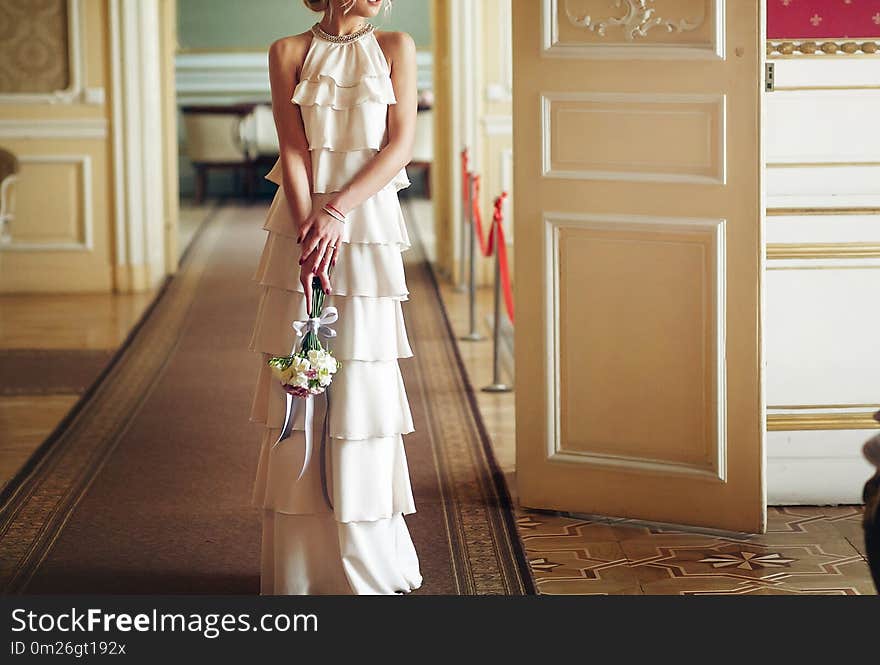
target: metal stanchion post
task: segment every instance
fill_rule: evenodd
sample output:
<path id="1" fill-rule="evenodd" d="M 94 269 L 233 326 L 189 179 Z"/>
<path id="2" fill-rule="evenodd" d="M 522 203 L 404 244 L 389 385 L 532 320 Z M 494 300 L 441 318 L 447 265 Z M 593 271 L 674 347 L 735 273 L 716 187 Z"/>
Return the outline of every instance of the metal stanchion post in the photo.
<path id="1" fill-rule="evenodd" d="M 466 291 L 465 278 L 465 257 L 467 250 L 467 240 L 466 236 L 467 232 L 468 222 L 473 222 L 470 218 L 471 211 L 470 200 L 470 189 L 471 176 L 469 171 L 463 165 L 462 172 L 465 182 L 461 183 L 462 187 L 462 193 L 467 192 L 462 198 L 462 217 L 460 226 L 459 243 L 459 277 L 454 287 L 455 292 L 462 293 Z M 466 158 L 466 148 L 462 152 L 462 163 Z"/>
<path id="2" fill-rule="evenodd" d="M 500 249 L 501 238 L 499 224 L 493 221 L 494 247 L 495 247 L 494 292 L 493 351 L 493 378 L 491 384 L 482 388 L 483 391 L 496 393 L 512 391 L 512 387 L 502 382 L 500 375 L 501 309 L 501 280 Z"/>
<path id="3" fill-rule="evenodd" d="M 470 176 L 468 184 L 468 207 L 470 214 L 469 267 L 469 282 L 468 286 L 469 296 L 469 318 L 470 332 L 466 335 L 460 338 L 464 341 L 482 341 L 486 338 L 478 332 L 477 326 L 476 305 L 476 261 L 477 231 L 473 216 L 473 203 L 475 199 L 474 182 L 474 178 Z"/>

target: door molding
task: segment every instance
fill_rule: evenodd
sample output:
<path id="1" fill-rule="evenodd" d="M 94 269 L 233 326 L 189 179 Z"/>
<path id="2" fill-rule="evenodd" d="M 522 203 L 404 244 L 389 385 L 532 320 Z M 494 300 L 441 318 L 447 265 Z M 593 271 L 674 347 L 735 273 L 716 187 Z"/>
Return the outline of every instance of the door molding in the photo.
<path id="1" fill-rule="evenodd" d="M 547 355 L 545 385 L 550 416 L 547 420 L 546 453 L 548 461 L 610 467 L 620 470 L 666 474 L 681 474 L 717 482 L 727 482 L 727 394 L 725 340 L 726 322 L 726 220 L 720 219 L 589 213 L 577 214 L 547 211 L 543 217 L 545 236 L 544 248 L 545 292 L 545 308 L 544 315 Z M 560 321 L 559 231 L 566 228 L 603 231 L 660 231 L 674 233 L 690 233 L 709 237 L 714 255 L 712 259 L 714 266 L 711 303 L 714 334 L 711 364 L 714 371 L 714 394 L 707 396 L 707 402 L 715 404 L 715 422 L 712 428 L 715 440 L 706 442 L 715 449 L 705 464 L 690 464 L 644 457 L 565 450 L 562 444 Z"/>
<path id="2" fill-rule="evenodd" d="M 636 39 L 645 39 L 645 37 L 634 37 L 628 41 L 615 43 L 579 44 L 566 44 L 560 41 L 558 21 L 567 12 L 560 12 L 560 5 L 564 5 L 569 0 L 542 0 L 543 41 L 542 46 L 542 56 L 589 59 L 633 59 L 633 48 L 638 49 L 639 57 L 649 60 L 666 59 L 725 59 L 725 47 L 724 21 L 719 18 L 725 15 L 726 0 L 712 0 L 706 4 L 711 10 L 711 16 L 702 17 L 703 21 L 708 20 L 711 24 L 711 40 L 709 44 L 694 43 L 668 44 L 654 42 L 638 43 Z M 646 10 L 639 8 L 639 0 L 624 0 L 627 12 L 636 15 Z M 671 23 L 678 24 L 687 21 L 689 17 L 681 16 L 663 17 Z M 616 9 L 613 2 L 608 1 L 609 13 L 622 10 Z M 636 18 L 633 27 L 639 27 L 640 19 Z M 652 27 L 645 22 L 642 27 Z"/>
<path id="3" fill-rule="evenodd" d="M 613 92 L 541 92 L 542 176 L 565 179 L 614 180 L 657 182 L 680 182 L 717 185 L 726 183 L 726 94 L 621 93 Z M 663 133 L 662 118 L 689 117 L 687 132 L 703 133 L 704 126 L 693 121 L 693 117 L 702 115 L 709 129 L 705 137 L 706 162 L 701 164 L 667 164 L 679 170 L 651 170 L 649 164 L 640 164 L 635 156 L 631 158 L 624 154 L 611 155 L 611 161 L 603 168 L 556 168 L 553 162 L 553 105 L 560 102 L 583 103 L 583 109 L 568 111 L 582 113 L 608 113 L 610 109 L 601 109 L 601 105 L 619 105 L 615 113 L 654 118 L 651 134 Z M 629 135 L 625 137 L 630 144 L 639 146 L 639 137 Z M 666 132 L 675 143 L 675 126 L 669 126 Z M 680 133 L 676 142 L 681 143 L 689 137 Z M 634 165 L 633 170 L 625 170 L 624 163 Z M 586 107 L 593 103 L 597 108 L 591 111 Z M 622 165 L 619 169 L 610 168 L 614 164 Z M 671 149 L 666 153 L 672 156 L 676 152 Z"/>

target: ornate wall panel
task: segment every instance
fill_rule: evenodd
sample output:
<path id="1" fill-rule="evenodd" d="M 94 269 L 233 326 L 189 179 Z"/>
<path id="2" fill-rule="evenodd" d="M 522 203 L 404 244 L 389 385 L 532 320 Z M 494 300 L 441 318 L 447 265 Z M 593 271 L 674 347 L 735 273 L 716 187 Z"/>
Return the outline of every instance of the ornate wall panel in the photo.
<path id="1" fill-rule="evenodd" d="M 579 57 L 675 58 L 723 57 L 723 37 L 718 17 L 723 15 L 724 0 L 544 0 L 544 50 L 551 55 Z"/>
<path id="2" fill-rule="evenodd" d="M 79 94 L 82 75 L 79 28 L 80 22 L 80 0 L 0 0 L 0 100 L 10 102 L 55 100 L 70 101 Z"/>
<path id="3" fill-rule="evenodd" d="M 542 128 L 544 145 L 543 174 L 550 177 L 709 183 L 724 183 L 725 174 L 724 116 L 725 100 L 723 95 L 666 95 L 610 93 L 551 93 L 543 97 Z"/>
<path id="4" fill-rule="evenodd" d="M 93 218 L 92 193 L 93 189 L 92 164 L 90 155 L 63 155 L 23 156 L 17 201 L 18 213 L 13 223 L 13 241 L 5 251 L 41 250 L 91 250 L 94 223 Z M 28 220 L 41 219 L 41 224 L 28 224 Z M 46 198 L 46 192 L 51 192 L 51 196 Z"/>
<path id="5" fill-rule="evenodd" d="M 548 282 L 546 318 L 552 358 L 548 383 L 555 416 L 548 454 L 553 460 L 696 475 L 716 480 L 725 478 L 725 386 L 723 352 L 725 284 L 723 221 L 629 216 L 552 214 L 545 217 Z"/>

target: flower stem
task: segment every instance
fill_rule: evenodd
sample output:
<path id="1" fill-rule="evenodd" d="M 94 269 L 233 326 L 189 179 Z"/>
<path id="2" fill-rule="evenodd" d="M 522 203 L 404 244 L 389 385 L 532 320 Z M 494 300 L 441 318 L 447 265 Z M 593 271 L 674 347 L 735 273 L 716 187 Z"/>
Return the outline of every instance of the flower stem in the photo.
<path id="1" fill-rule="evenodd" d="M 312 319 L 320 316 L 323 310 L 325 295 L 319 277 L 313 277 L 312 286 L 312 306 L 309 315 Z M 309 332 L 304 337 L 302 348 L 304 351 L 319 350 L 322 348 L 320 341 L 315 333 Z"/>

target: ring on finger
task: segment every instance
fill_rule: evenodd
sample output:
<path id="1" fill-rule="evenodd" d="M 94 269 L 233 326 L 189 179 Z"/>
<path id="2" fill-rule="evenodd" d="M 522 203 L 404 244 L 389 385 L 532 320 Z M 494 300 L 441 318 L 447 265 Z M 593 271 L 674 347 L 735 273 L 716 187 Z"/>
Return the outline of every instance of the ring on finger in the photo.
<path id="1" fill-rule="evenodd" d="M 322 271 L 326 273 L 332 260 L 335 250 L 331 249 L 325 253 L 318 267 Z"/>

